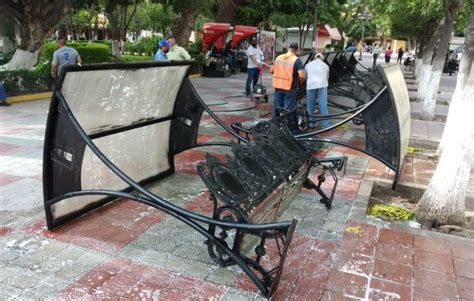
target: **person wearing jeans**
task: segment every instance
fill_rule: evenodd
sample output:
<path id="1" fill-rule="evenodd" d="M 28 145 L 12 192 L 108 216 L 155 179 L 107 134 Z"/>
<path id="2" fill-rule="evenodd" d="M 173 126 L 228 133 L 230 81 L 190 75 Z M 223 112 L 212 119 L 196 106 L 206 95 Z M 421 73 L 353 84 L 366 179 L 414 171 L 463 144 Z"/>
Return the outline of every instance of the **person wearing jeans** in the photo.
<path id="1" fill-rule="evenodd" d="M 308 121 L 308 129 L 314 129 L 316 126 L 316 117 L 310 115 L 315 115 L 315 104 L 316 98 L 318 99 L 320 115 L 325 116 L 329 115 L 327 103 L 328 91 L 329 66 L 322 60 L 323 56 L 321 53 L 317 53 L 314 60 L 306 65 L 305 70 L 305 76 L 307 80 L 306 86 L 307 112 L 309 116 Z M 331 125 L 329 120 L 322 120 L 321 122 L 322 128 L 326 128 Z"/>
<path id="2" fill-rule="evenodd" d="M 296 98 L 298 82 L 304 80 L 304 67 L 300 58 L 298 58 L 296 54 L 299 48 L 297 43 L 290 43 L 287 53 L 282 54 L 278 56 L 270 70 L 272 74 L 272 85 L 275 89 L 273 101 L 272 114 L 272 119 L 275 119 L 280 116 L 280 108 L 282 107 L 287 111 L 293 111 L 296 107 Z"/>
<path id="3" fill-rule="evenodd" d="M 250 45 L 247 50 L 248 63 L 247 66 L 247 72 L 248 74 L 245 87 L 246 91 L 246 97 L 250 97 L 251 93 L 251 89 L 253 89 L 257 84 L 259 79 L 261 64 L 258 60 L 259 50 L 256 37 L 253 37 L 250 41 Z"/>

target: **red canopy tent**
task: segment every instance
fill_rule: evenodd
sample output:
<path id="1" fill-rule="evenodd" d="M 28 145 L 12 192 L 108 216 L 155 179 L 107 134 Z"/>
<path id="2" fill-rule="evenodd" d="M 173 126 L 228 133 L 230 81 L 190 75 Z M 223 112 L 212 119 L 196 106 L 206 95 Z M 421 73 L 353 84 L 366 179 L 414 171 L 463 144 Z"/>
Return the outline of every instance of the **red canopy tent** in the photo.
<path id="1" fill-rule="evenodd" d="M 236 25 L 234 29 L 234 33 L 232 39 L 231 45 L 234 47 L 238 45 L 240 42 L 257 33 L 257 27 L 248 26 Z"/>
<path id="2" fill-rule="evenodd" d="M 225 44 L 225 35 L 233 30 L 233 28 L 230 24 L 226 23 L 205 23 L 203 26 L 202 49 L 203 51 L 207 51 L 209 47 L 216 43 L 216 48 L 220 49 L 224 48 Z"/>

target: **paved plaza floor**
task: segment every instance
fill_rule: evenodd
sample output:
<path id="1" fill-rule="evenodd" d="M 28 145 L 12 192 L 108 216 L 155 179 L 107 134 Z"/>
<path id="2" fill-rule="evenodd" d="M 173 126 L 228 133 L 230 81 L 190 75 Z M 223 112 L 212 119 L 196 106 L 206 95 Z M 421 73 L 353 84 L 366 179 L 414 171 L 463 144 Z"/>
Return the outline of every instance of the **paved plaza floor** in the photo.
<path id="1" fill-rule="evenodd" d="M 49 99 L 15 104 L 0 109 L 0 299 L 103 300 L 265 300 L 240 269 L 234 267 L 220 268 L 210 260 L 204 238 L 176 220 L 157 210 L 129 200 L 116 201 L 51 232 L 46 229 L 42 193 L 42 150 Z M 332 210 L 327 211 L 312 191 L 302 190 L 281 219 L 298 218 L 298 226 L 275 300 L 474 300 L 474 241 L 440 234 L 414 228 L 410 230 L 372 218 L 361 218 L 359 205 L 360 187 L 366 180 L 390 181 L 394 175 L 384 165 L 360 153 L 337 146 L 326 145 L 317 155 L 348 155 L 347 170 L 341 177 Z M 196 166 L 208 151 L 222 158 L 226 150 L 218 146 L 184 151 L 175 158 L 177 173 L 147 188 L 186 209 L 209 215 L 212 209 L 205 186 L 197 174 Z M 248 108 L 252 104 L 242 96 L 245 73 L 225 79 L 198 78 L 192 81 L 201 97 L 216 111 Z M 414 155 L 407 156 L 400 182 L 422 186 L 428 184 L 436 165 L 428 157 Z M 261 104 L 258 109 L 217 113 L 228 124 L 235 122 L 249 122 L 268 117 L 271 104 Z M 208 116 L 204 115 L 201 122 L 199 142 L 229 140 L 230 136 Z M 327 137 L 336 138 L 359 146 L 364 144 L 364 128 L 350 124 L 330 132 Z M 430 127 L 425 122 L 414 119 L 412 128 L 422 139 L 433 140 L 428 131 L 422 134 L 417 123 Z M 448 78 L 442 82 L 442 92 L 451 93 L 456 81 Z M 270 88 L 270 77 L 266 73 L 263 83 Z M 316 178 L 318 173 L 312 172 L 309 177 Z"/>

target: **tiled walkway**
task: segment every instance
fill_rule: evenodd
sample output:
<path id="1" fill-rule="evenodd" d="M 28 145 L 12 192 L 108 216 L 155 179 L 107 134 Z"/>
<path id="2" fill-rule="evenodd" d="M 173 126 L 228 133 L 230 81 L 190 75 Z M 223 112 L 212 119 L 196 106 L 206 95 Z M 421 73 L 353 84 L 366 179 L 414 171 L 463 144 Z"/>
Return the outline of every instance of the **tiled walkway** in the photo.
<path id="1" fill-rule="evenodd" d="M 128 200 L 117 201 L 51 232 L 46 230 L 42 202 L 41 168 L 44 127 L 48 104 L 47 100 L 16 104 L 8 108 L 0 108 L 0 299 L 34 299 L 49 298 L 59 300 L 83 299 L 142 300 L 259 300 L 264 299 L 237 267 L 219 268 L 209 258 L 203 237 L 161 212 Z M 361 221 L 354 215 L 359 187 L 364 179 L 390 179 L 394 177 L 385 166 L 365 156 L 338 146 L 326 146 L 319 154 L 348 154 L 347 170 L 340 181 L 332 209 L 328 211 L 320 204 L 313 193 L 305 190 L 300 193 L 281 219 L 287 220 L 294 217 L 299 220 L 297 230 L 275 300 L 474 300 L 474 244 L 466 240 L 431 234 L 421 231 L 414 233 L 392 230 L 390 224 L 371 219 Z M 176 157 L 176 174 L 148 188 L 184 208 L 210 215 L 211 206 L 204 184 L 196 174 L 196 163 L 203 159 L 206 150 L 222 157 L 225 149 L 216 147 L 186 151 Z M 244 74 L 227 79 L 198 79 L 193 82 L 201 96 L 217 110 L 249 107 L 249 102 L 240 96 L 228 99 L 229 104 L 221 104 L 224 97 L 241 93 L 243 89 Z M 414 155 L 407 158 L 401 180 L 406 183 L 427 184 L 436 166 L 430 159 Z M 199 141 L 222 141 L 230 137 L 207 116 L 202 118 Z M 226 123 L 238 121 L 247 122 L 268 114 L 270 105 L 260 105 L 259 111 L 251 110 L 238 113 L 218 113 Z M 359 145 L 364 143 L 363 128 L 350 125 L 331 132 L 330 136 Z M 270 79 L 266 75 L 263 82 L 269 87 Z M 310 177 L 314 178 L 318 175 L 313 172 Z"/>

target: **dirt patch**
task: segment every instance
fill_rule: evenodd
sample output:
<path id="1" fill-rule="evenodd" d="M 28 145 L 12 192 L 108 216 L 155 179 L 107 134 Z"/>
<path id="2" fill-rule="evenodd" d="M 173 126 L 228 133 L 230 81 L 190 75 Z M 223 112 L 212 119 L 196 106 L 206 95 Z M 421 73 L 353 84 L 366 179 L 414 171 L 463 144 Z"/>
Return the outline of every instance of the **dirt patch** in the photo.
<path id="1" fill-rule="evenodd" d="M 369 202 L 367 213 L 371 207 L 376 204 L 391 205 L 404 208 L 414 212 L 417 204 L 424 192 L 424 190 L 420 188 L 401 185 L 398 186 L 397 190 L 392 190 L 391 185 L 375 182 Z M 468 211 L 466 214 L 466 224 L 464 227 L 460 227 L 448 225 L 430 229 L 431 231 L 444 233 L 474 239 L 474 212 Z"/>

